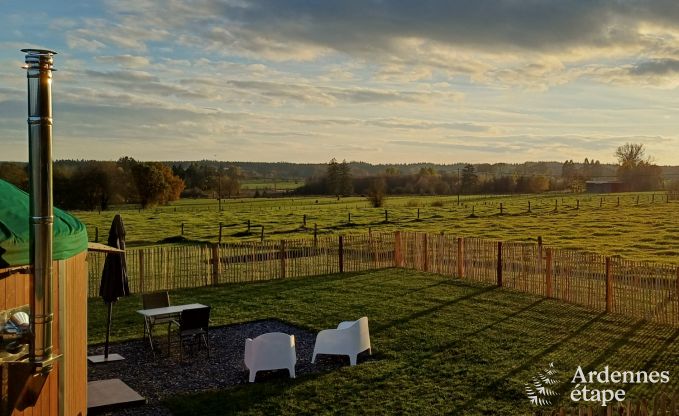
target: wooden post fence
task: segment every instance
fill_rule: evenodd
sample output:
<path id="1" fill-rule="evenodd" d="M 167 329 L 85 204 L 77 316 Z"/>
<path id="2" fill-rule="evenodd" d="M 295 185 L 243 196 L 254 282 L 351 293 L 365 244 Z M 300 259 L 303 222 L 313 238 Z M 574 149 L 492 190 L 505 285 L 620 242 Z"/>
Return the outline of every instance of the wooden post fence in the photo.
<path id="1" fill-rule="evenodd" d="M 401 233 L 400 231 L 395 231 L 394 236 L 394 267 L 403 267 L 402 243 Z"/>
<path id="2" fill-rule="evenodd" d="M 606 289 L 606 313 L 612 312 L 613 306 L 613 282 L 611 270 L 611 258 L 606 256 L 605 261 L 605 267 Z"/>
<path id="3" fill-rule="evenodd" d="M 457 242 L 457 267 L 458 277 L 460 278 L 464 278 L 464 240 L 462 237 L 458 237 Z"/>
<path id="4" fill-rule="evenodd" d="M 139 293 L 142 294 L 144 293 L 144 250 L 142 249 L 138 251 L 138 255 L 139 279 Z"/>
<path id="5" fill-rule="evenodd" d="M 545 258 L 546 263 L 545 267 L 546 283 L 546 298 L 553 298 L 553 293 L 552 270 L 552 248 L 546 248 L 546 260 Z"/>
<path id="6" fill-rule="evenodd" d="M 422 250 L 423 264 L 423 270 L 426 272 L 430 271 L 429 270 L 429 266 L 428 245 L 428 234 L 425 233 L 423 236 L 423 246 Z"/>
<path id="7" fill-rule="evenodd" d="M 343 236 L 339 236 L 338 260 L 339 266 L 339 272 L 343 274 L 344 268 L 344 253 L 343 240 Z"/>
<path id="8" fill-rule="evenodd" d="M 220 221 L 219 226 L 218 243 L 221 244 L 222 240 L 222 221 L 221 223 Z"/>
<path id="9" fill-rule="evenodd" d="M 497 243 L 497 251 L 498 249 L 497 258 L 497 284 L 498 288 L 503 286 L 502 265 L 502 242 L 500 241 L 498 242 Z"/>
<path id="10" fill-rule="evenodd" d="M 220 267 L 219 244 L 213 244 L 211 247 L 211 260 L 212 268 L 211 272 L 212 284 L 214 286 L 218 284 L 219 279 Z"/>
<path id="11" fill-rule="evenodd" d="M 287 241 L 283 240 L 280 243 L 280 265 L 281 269 L 280 274 L 282 279 L 286 278 L 286 242 Z"/>

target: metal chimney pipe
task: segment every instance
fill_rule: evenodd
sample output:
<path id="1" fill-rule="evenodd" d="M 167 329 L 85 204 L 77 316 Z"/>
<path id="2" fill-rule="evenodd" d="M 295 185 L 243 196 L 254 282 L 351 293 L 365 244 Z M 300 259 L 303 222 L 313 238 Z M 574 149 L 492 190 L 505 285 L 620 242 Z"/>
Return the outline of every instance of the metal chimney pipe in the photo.
<path id="1" fill-rule="evenodd" d="M 32 293 L 30 301 L 31 316 L 30 323 L 33 336 L 29 346 L 29 361 L 38 367 L 43 367 L 43 373 L 49 371 L 53 360 L 52 330 L 53 314 L 52 289 L 53 204 L 52 183 L 52 113 L 51 90 L 54 51 L 31 49 L 22 49 L 26 54 L 25 59 L 28 84 L 28 119 L 30 190 L 30 261 L 33 268 Z"/>

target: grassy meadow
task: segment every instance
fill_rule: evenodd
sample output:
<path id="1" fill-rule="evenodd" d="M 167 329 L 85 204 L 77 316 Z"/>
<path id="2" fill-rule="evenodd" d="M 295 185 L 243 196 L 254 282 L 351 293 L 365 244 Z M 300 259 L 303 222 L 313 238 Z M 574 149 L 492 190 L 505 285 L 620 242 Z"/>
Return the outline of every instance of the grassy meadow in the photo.
<path id="1" fill-rule="evenodd" d="M 162 242 L 217 242 L 220 222 L 224 225 L 222 241 L 258 239 L 263 225 L 265 239 L 311 238 L 316 223 L 320 234 L 360 233 L 371 229 L 377 231 L 402 230 L 441 232 L 458 236 L 518 241 L 536 241 L 538 236 L 542 236 L 544 243 L 556 247 L 579 249 L 632 259 L 676 264 L 679 252 L 679 203 L 675 201 L 666 202 L 665 194 L 636 194 L 571 195 L 463 196 L 458 204 L 456 196 L 417 196 L 389 197 L 384 208 L 372 208 L 364 197 L 340 198 L 314 197 L 256 198 L 222 200 L 222 212 L 216 200 L 200 199 L 184 199 L 167 206 L 143 210 L 130 207 L 101 212 L 74 212 L 87 225 L 90 239 L 94 240 L 97 227 L 100 241 L 105 241 L 114 213 L 120 213 L 126 226 L 128 246 L 152 245 Z M 249 219 L 253 228 L 247 233 L 246 224 Z M 306 215 L 306 228 L 303 222 Z"/>

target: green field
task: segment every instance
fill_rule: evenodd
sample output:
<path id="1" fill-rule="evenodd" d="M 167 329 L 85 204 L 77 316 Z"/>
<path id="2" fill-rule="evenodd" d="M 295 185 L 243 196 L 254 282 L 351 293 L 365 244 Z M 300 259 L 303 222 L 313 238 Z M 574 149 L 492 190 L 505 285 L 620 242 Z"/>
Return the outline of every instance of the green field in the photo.
<path id="1" fill-rule="evenodd" d="M 105 241 L 113 215 L 118 211 L 124 218 L 129 246 L 153 245 L 164 240 L 177 243 L 184 223 L 183 238 L 190 241 L 217 241 L 220 221 L 224 226 L 222 241 L 258 239 L 263 225 L 265 239 L 311 238 L 316 223 L 319 234 L 367 232 L 368 228 L 377 231 L 408 230 L 438 232 L 464 237 L 481 237 L 500 240 L 535 241 L 541 236 L 545 244 L 557 247 L 579 249 L 627 258 L 677 264 L 679 251 L 679 204 L 675 201 L 666 202 L 665 194 L 565 195 L 463 196 L 458 206 L 457 197 L 389 197 L 384 208 L 371 208 L 365 198 L 353 197 L 341 199 L 322 197 L 223 199 L 221 213 L 215 200 L 182 200 L 167 206 L 145 210 L 131 208 L 101 212 L 74 212 L 88 227 L 90 239 L 94 240 L 96 227 L 99 231 L 99 241 Z M 252 226 L 250 235 L 245 232 L 248 219 Z M 385 222 L 385 209 L 389 213 Z M 504 211 L 500 215 L 500 203 Z M 306 215 L 306 227 L 302 226 Z"/>
<path id="2" fill-rule="evenodd" d="M 298 188 L 304 184 L 304 180 L 283 180 L 261 179 L 252 179 L 248 180 L 241 181 L 241 189 L 248 190 L 254 190 L 258 189 L 263 190 L 292 190 Z"/>
<path id="3" fill-rule="evenodd" d="M 578 364 L 587 370 L 600 370 L 607 365 L 616 370 L 675 370 L 679 352 L 678 329 L 619 316 L 593 312 L 584 308 L 492 286 L 484 286 L 448 277 L 399 269 L 386 269 L 372 272 L 352 273 L 175 291 L 171 295 L 173 304 L 197 302 L 212 305 L 212 326 L 269 318 L 277 318 L 314 331 L 336 326 L 339 321 L 369 316 L 372 348 L 376 360 L 327 372 L 268 382 L 242 385 L 229 389 L 188 396 L 168 397 L 166 403 L 175 415 L 302 415 L 335 414 L 349 415 L 382 414 L 396 415 L 473 414 L 519 415 L 532 414 L 536 408 L 530 405 L 523 386 L 541 369 L 553 361 L 563 380 L 569 380 Z M 116 304 L 112 338 L 116 341 L 141 338 L 141 318 L 134 312 L 142 305 L 138 295 L 120 299 Z M 90 299 L 88 311 L 88 335 L 90 343 L 102 343 L 106 324 L 106 307 L 100 299 Z M 662 390 L 669 391 L 679 388 L 679 380 L 673 375 L 667 385 L 626 384 L 627 397 L 651 396 Z M 573 386 L 565 381 L 558 389 L 563 398 Z"/>

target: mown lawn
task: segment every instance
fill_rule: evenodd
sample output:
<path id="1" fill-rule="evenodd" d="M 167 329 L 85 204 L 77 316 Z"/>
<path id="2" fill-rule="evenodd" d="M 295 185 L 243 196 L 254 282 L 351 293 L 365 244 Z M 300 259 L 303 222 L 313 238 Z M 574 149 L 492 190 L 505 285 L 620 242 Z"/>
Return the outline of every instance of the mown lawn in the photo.
<path id="1" fill-rule="evenodd" d="M 223 415 L 414 414 L 423 415 L 446 414 L 532 414 L 535 410 L 526 397 L 523 385 L 552 361 L 559 371 L 559 390 L 565 398 L 572 388 L 570 381 L 577 366 L 600 370 L 607 365 L 613 370 L 668 370 L 672 372 L 670 383 L 663 385 L 624 385 L 629 397 L 639 397 L 679 388 L 679 377 L 673 373 L 679 368 L 679 329 L 593 312 L 583 308 L 507 290 L 477 285 L 447 277 L 398 269 L 389 269 L 373 272 L 355 273 L 178 291 L 171 294 L 174 304 L 198 302 L 212 305 L 214 326 L 272 317 L 314 330 L 334 327 L 340 321 L 369 316 L 373 352 L 378 360 L 330 372 L 284 380 L 240 386 L 227 390 L 167 399 L 166 405 L 177 415 Z M 134 311 L 140 308 L 139 296 L 120 299 L 114 308 L 114 341 L 141 337 L 141 321 Z M 96 343 L 103 341 L 105 309 L 100 299 L 91 299 L 89 309 L 89 342 Z"/>

